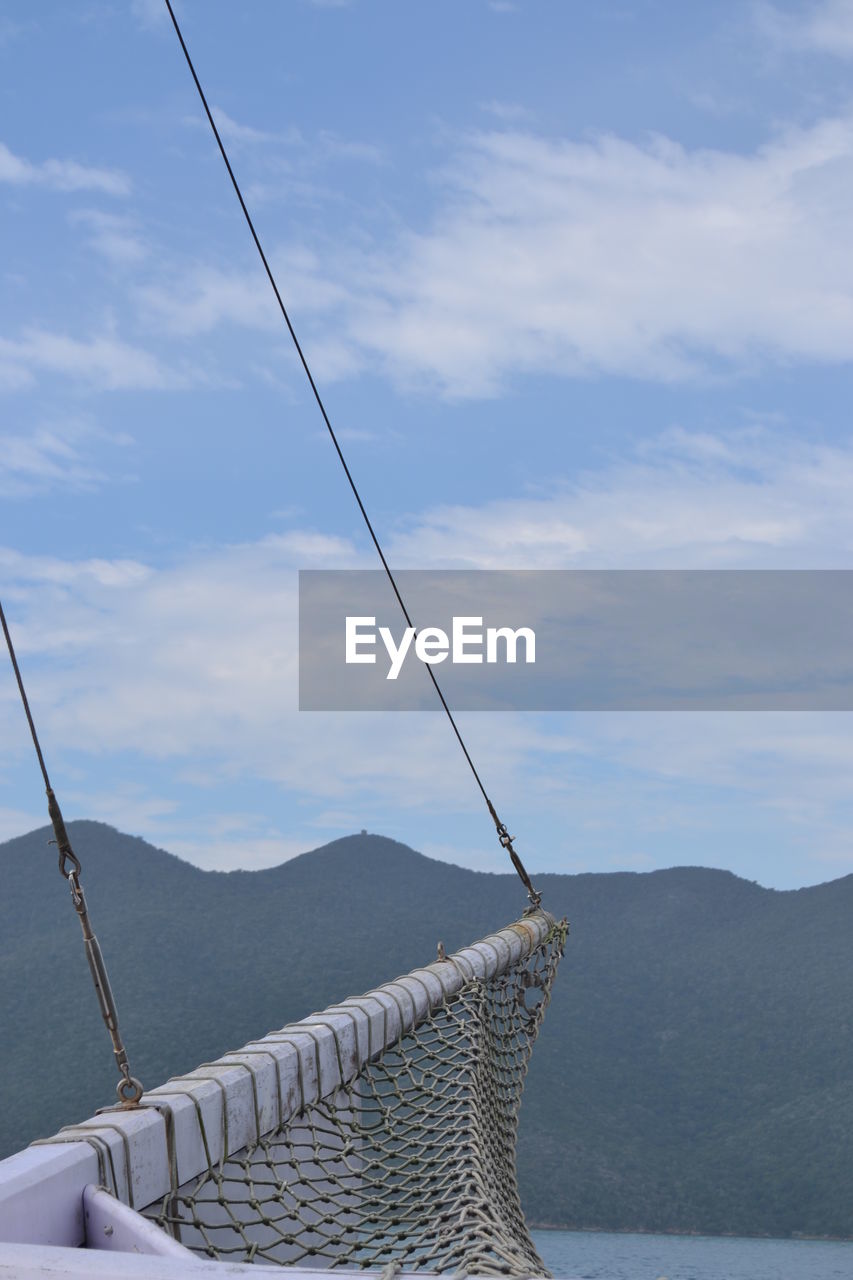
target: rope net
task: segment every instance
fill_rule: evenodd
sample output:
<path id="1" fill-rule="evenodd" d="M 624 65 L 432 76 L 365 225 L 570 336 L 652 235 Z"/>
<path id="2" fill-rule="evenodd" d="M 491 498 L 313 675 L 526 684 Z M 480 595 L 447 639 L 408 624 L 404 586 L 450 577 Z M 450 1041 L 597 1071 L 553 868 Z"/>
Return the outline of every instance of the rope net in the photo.
<path id="1" fill-rule="evenodd" d="M 524 1078 L 533 1044 L 542 1021 L 568 928 L 546 916 L 548 927 L 542 942 L 486 979 L 467 971 L 461 989 L 430 1008 L 409 1032 L 370 1056 L 352 1078 L 280 1125 L 171 1191 L 144 1213 L 189 1248 L 219 1260 L 289 1264 L 320 1268 L 367 1267 L 510 1276 L 548 1276 L 527 1230 L 518 1193 L 515 1164 L 515 1139 Z M 429 969 L 460 968 L 461 953 Z M 295 1033 L 314 1017 L 279 1034 Z"/>

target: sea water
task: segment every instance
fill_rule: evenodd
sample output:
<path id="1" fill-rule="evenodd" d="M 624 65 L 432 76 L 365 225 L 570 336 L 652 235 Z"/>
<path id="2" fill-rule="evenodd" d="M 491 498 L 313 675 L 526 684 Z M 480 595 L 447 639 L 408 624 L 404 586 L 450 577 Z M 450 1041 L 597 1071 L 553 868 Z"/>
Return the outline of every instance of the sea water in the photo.
<path id="1" fill-rule="evenodd" d="M 532 1232 L 539 1253 L 554 1276 L 569 1280 L 853 1280 L 853 1243 L 816 1241 L 586 1232 L 548 1230 Z"/>

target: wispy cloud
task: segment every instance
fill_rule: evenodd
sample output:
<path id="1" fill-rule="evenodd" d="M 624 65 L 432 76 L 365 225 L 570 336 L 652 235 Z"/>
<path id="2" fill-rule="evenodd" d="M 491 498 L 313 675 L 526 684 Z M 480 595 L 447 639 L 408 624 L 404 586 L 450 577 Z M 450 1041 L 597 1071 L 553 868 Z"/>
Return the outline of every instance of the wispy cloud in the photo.
<path id="1" fill-rule="evenodd" d="M 220 106 L 212 108 L 217 127 L 225 143 L 254 151 L 255 164 L 261 163 L 272 176 L 280 175 L 283 168 L 292 178 L 291 169 L 308 174 L 331 162 L 343 160 L 376 165 L 384 163 L 385 155 L 383 148 L 374 143 L 348 138 L 329 130 L 322 129 L 308 136 L 293 125 L 282 131 L 265 130 L 237 121 Z M 208 123 L 202 113 L 185 116 L 184 123 L 190 127 L 208 129 Z"/>
<path id="2" fill-rule="evenodd" d="M 403 567 L 529 568 L 558 567 L 813 567 L 840 567 L 853 556 L 853 512 L 847 499 L 853 482 L 853 448 L 806 445 L 778 434 L 750 429 L 726 436 L 696 435 L 674 429 L 624 462 L 554 487 L 551 493 L 470 507 L 428 509 L 387 540 L 390 560 Z M 279 716 L 295 706 L 296 569 L 310 567 L 374 567 L 348 541 L 309 530 L 295 529 L 254 542 L 193 555 L 170 567 L 158 569 L 133 560 L 66 560 L 0 551 L 0 566 L 8 578 L 75 592 L 66 617 L 83 619 L 79 658 L 105 681 L 128 686 L 106 689 L 95 741 L 133 725 L 135 741 L 146 742 L 142 724 L 166 705 L 187 724 L 169 737 L 175 750 L 188 750 L 196 742 L 234 744 L 235 714 L 260 741 L 275 731 Z M 113 715 L 115 699 L 135 700 L 130 721 Z M 34 624 L 27 634 L 38 652 L 40 631 Z M 87 654 L 93 628 L 100 637 L 94 655 Z M 181 690 L 177 703 L 168 690 L 173 681 Z"/>
<path id="3" fill-rule="evenodd" d="M 140 561 L 125 559 L 92 558 L 76 560 L 50 556 L 26 555 L 7 547 L 0 546 L 0 565 L 9 578 L 18 578 L 42 585 L 50 585 L 58 588 L 85 587 L 88 583 L 89 589 L 113 591 L 129 587 L 137 587 L 152 576 L 152 570 Z"/>
<path id="4" fill-rule="evenodd" d="M 226 143 L 259 146 L 269 144 L 291 144 L 301 142 L 301 135 L 298 130 L 292 129 L 283 134 L 260 129 L 237 121 L 220 106 L 212 106 L 212 112 L 219 132 Z M 202 110 L 183 116 L 183 124 L 195 129 L 209 130 L 209 124 Z"/>
<path id="5" fill-rule="evenodd" d="M 230 870 L 236 867 L 248 870 L 256 870 L 277 866 L 307 851 L 308 846 L 303 839 L 296 839 L 282 832 L 271 833 L 247 815 L 241 823 L 229 815 L 227 824 L 221 820 L 204 823 L 193 822 L 193 832 L 170 837 L 169 851 L 181 858 L 205 870 Z"/>
<path id="6" fill-rule="evenodd" d="M 104 334 L 85 339 L 39 329 L 27 329 L 19 339 L 0 338 L 0 390 L 16 390 L 29 386 L 38 373 L 56 374 L 83 383 L 93 389 L 105 391 L 131 389 L 140 390 L 180 388 L 188 384 L 187 375 L 167 369 L 154 355 L 111 334 Z"/>
<path id="7" fill-rule="evenodd" d="M 518 124 L 531 121 L 535 114 L 528 108 L 516 103 L 493 99 L 480 103 L 480 109 L 499 120 L 504 124 Z"/>
<path id="8" fill-rule="evenodd" d="M 94 490 L 109 481 L 100 455 L 97 466 L 92 459 L 95 453 L 102 455 L 104 445 L 127 445 L 130 438 L 119 433 L 107 433 L 85 421 L 70 418 L 48 425 L 42 424 L 30 430 L 0 426 L 0 496 L 20 498 L 60 488 L 66 491 L 86 492 Z"/>
<path id="9" fill-rule="evenodd" d="M 0 141 L 0 181 L 15 186 L 41 186 L 60 191 L 96 191 L 115 196 L 126 196 L 131 188 L 130 177 L 118 170 L 97 168 L 81 164 L 76 161 L 51 159 L 37 163 L 16 155 Z"/>
<path id="10" fill-rule="evenodd" d="M 382 147 L 376 144 L 346 138 L 329 130 L 322 130 L 317 136 L 315 144 L 321 159 L 341 159 L 381 166 L 385 161 L 385 153 Z"/>
<path id="11" fill-rule="evenodd" d="M 250 274 L 242 271 L 227 271 L 217 267 L 195 266 L 176 282 L 142 285 L 136 293 L 144 310 L 159 325 L 163 325 L 170 333 L 187 338 L 210 332 L 223 324 L 275 332 L 281 325 L 280 315 L 276 312 L 275 301 L 260 268 Z"/>
<path id="12" fill-rule="evenodd" d="M 165 6 L 161 0 L 131 0 L 131 11 L 135 19 L 140 26 L 148 28 L 154 28 L 169 22 L 169 17 Z"/>
<path id="13" fill-rule="evenodd" d="M 853 257 L 842 212 L 853 189 L 853 123 L 845 118 L 787 134 L 750 155 L 689 150 L 660 137 L 642 146 L 609 136 L 587 143 L 558 142 L 518 132 L 474 137 L 448 175 L 449 201 L 428 232 L 407 236 L 390 255 L 380 252 L 350 271 L 353 290 L 349 328 L 353 342 L 399 377 L 429 378 L 454 395 L 494 393 L 508 375 L 525 371 L 577 375 L 602 371 L 664 381 L 704 376 L 720 368 L 740 370 L 771 360 L 849 360 L 853 355 Z"/>
<path id="14" fill-rule="evenodd" d="M 403 386 L 431 387 L 450 397 L 494 396 L 511 377 L 530 372 L 568 378 L 610 373 L 660 381 L 716 378 L 791 362 L 847 362 L 853 359 L 853 256 L 846 213 L 853 202 L 853 116 L 787 131 L 750 153 L 690 149 L 658 136 L 642 144 L 607 135 L 587 141 L 557 140 L 518 130 L 466 136 L 438 181 L 436 205 L 422 231 L 397 231 L 371 246 L 335 242 L 282 246 L 273 255 L 283 285 L 325 379 L 378 369 Z M 190 334 L 227 322 L 257 327 L 272 317 L 249 278 L 198 266 L 185 279 L 148 291 L 147 300 L 175 330 Z"/>
<path id="15" fill-rule="evenodd" d="M 69 219 L 73 224 L 83 226 L 89 233 L 88 240 L 90 247 L 113 264 L 124 267 L 137 265 L 148 256 L 148 246 L 145 239 L 140 233 L 133 219 L 93 209 L 74 210 Z"/>
<path id="16" fill-rule="evenodd" d="M 191 554 L 162 568 L 126 560 L 73 561 L 0 552 L 0 570 L 12 593 L 16 633 L 50 737 L 93 759 L 129 748 L 150 764 L 183 762 L 204 789 L 247 775 L 336 813 L 426 812 L 438 793 L 445 813 L 468 812 L 472 798 L 440 716 L 301 716 L 295 711 L 297 636 L 296 568 L 373 566 L 347 542 L 303 529 L 254 542 Z M 423 567 L 462 563 L 473 567 L 616 566 L 831 566 L 847 563 L 853 551 L 853 519 L 848 498 L 853 476 L 853 445 L 826 450 L 755 430 L 728 436 L 694 435 L 674 430 L 631 459 L 536 499 L 426 512 L 388 544 L 393 563 Z M 624 716 L 543 722 L 491 715 L 473 718 L 465 730 L 476 755 L 488 760 L 490 782 L 527 824 L 568 819 L 590 841 L 618 846 L 617 863 L 642 859 L 664 832 L 696 830 L 707 819 L 689 789 L 721 788 L 778 822 L 838 870 L 853 749 L 841 718 L 748 716 L 696 718 Z M 127 800 L 143 831 L 194 860 L 222 866 L 238 864 L 241 844 L 256 866 L 279 860 L 309 843 L 261 825 L 208 831 L 213 853 L 204 855 L 205 836 L 185 830 L 166 802 L 145 795 Z M 800 817 L 781 812 L 796 794 Z M 0 721 L 17 713 L 0 698 Z M 95 805 L 97 816 L 117 816 Z"/>
<path id="17" fill-rule="evenodd" d="M 390 549 L 395 564 L 482 568 L 676 568 L 845 567 L 853 554 L 853 520 L 845 496 L 853 482 L 853 447 L 809 445 L 770 429 L 751 428 L 722 435 L 691 433 L 675 428 L 639 448 L 635 456 L 602 471 L 587 473 L 571 483 L 556 483 L 549 493 L 491 502 L 480 507 L 448 506 L 426 511 L 395 538 Z"/>
<path id="18" fill-rule="evenodd" d="M 755 6 L 756 19 L 762 33 L 780 47 L 802 52 L 815 52 L 843 58 L 853 57 L 853 0 L 820 0 L 791 10 L 768 3 L 760 3 Z"/>
<path id="19" fill-rule="evenodd" d="M 279 140 L 275 134 L 239 123 L 232 118 L 220 107 L 215 107 L 213 111 L 217 126 L 221 134 L 226 140 L 252 144 L 272 142 Z"/>
<path id="20" fill-rule="evenodd" d="M 19 836 L 23 833 L 45 825 L 45 813 L 34 806 L 29 810 L 6 807 L 0 807 L 0 843 Z"/>

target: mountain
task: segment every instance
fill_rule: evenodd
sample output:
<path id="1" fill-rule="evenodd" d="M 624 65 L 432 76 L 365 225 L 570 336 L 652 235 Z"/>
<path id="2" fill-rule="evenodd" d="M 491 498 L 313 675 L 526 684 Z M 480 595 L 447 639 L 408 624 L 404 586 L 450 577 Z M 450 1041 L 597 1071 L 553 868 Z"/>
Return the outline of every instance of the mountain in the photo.
<path id="1" fill-rule="evenodd" d="M 796 892 L 774 892 L 724 872 L 687 867 L 645 874 L 536 875 L 547 908 L 572 922 L 566 954 L 529 1074 L 519 1138 L 519 1169 L 526 1210 L 532 1223 L 599 1228 L 853 1237 L 853 928 L 853 876 Z M 105 952 L 133 1070 L 150 1087 L 270 1030 L 435 958 L 438 938 L 450 951 L 520 916 L 526 902 L 516 876 L 478 873 L 428 859 L 399 843 L 375 835 L 350 836 L 267 871 L 205 873 L 136 838 L 91 821 L 69 824 L 94 925 Z M 83 953 L 78 922 L 44 829 L 0 845 L 0 1083 L 5 1101 L 0 1117 L 0 1156 L 114 1101 L 114 1068 Z"/>

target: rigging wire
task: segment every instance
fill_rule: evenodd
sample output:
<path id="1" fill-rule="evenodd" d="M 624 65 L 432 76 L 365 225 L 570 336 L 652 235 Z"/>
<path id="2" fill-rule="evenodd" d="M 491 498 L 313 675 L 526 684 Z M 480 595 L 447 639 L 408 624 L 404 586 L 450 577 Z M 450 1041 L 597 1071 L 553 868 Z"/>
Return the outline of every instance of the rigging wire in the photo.
<path id="1" fill-rule="evenodd" d="M 86 954 L 102 1017 L 109 1033 L 117 1066 L 121 1077 L 116 1091 L 121 1108 L 137 1107 L 143 1092 L 143 1085 L 131 1074 L 127 1053 L 120 1035 L 117 1011 L 100 945 L 93 931 L 83 890 L 80 884 L 81 864 L 71 845 L 59 804 L 52 788 L 4 610 L 0 601 L 0 622 L 46 790 L 48 810 L 55 837 L 52 842 L 57 846 L 60 872 L 69 884 L 73 905 L 80 921 Z"/>
<path id="2" fill-rule="evenodd" d="M 412 620 L 355 482 L 298 338 L 245 201 L 194 65 L 170 0 L 165 1 L 175 32 L 252 238 L 314 397 L 369 534 L 408 626 L 415 630 Z M 533 905 L 537 907 L 542 899 L 532 885 L 505 825 L 501 822 L 479 774 L 431 665 L 427 665 L 426 669 L 497 830 L 500 843 L 508 853 Z"/>
<path id="3" fill-rule="evenodd" d="M 11 661 L 23 707 L 29 727 L 47 793 L 51 795 L 52 791 L 44 759 L 17 659 L 3 608 L 0 601 L 0 621 Z"/>

